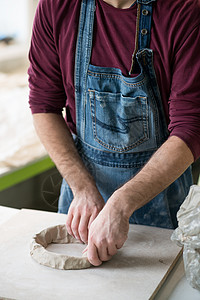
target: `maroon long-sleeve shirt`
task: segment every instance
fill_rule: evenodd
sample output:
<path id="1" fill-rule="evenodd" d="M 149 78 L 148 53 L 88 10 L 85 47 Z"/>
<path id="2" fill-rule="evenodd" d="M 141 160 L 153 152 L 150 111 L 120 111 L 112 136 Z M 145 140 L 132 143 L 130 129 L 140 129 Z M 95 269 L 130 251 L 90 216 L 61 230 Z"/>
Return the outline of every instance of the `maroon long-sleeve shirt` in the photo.
<path id="1" fill-rule="evenodd" d="M 154 5 L 150 47 L 154 53 L 154 64 L 170 134 L 180 138 L 189 146 L 196 160 L 200 155 L 200 25 L 200 0 L 157 0 Z M 29 74 L 30 95 L 29 102 L 32 113 L 61 113 L 63 108 L 66 107 L 67 122 L 72 132 L 76 132 L 74 84 L 74 75 L 75 53 L 79 19 L 81 0 L 40 0 L 36 13 L 29 56 L 30 61 Z M 130 68 L 135 39 L 137 5 L 124 9 L 115 8 L 102 0 L 96 0 L 96 7 L 93 38 L 93 45 L 91 59 L 91 64 L 98 66 L 120 68 L 126 77 Z"/>

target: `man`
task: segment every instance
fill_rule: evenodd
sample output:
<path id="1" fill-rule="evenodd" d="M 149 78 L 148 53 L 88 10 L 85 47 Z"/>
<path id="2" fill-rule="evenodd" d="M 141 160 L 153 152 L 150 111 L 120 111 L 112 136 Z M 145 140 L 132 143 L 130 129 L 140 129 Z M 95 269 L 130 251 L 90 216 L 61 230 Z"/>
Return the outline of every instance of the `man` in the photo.
<path id="1" fill-rule="evenodd" d="M 42 142 L 64 178 L 59 203 L 59 212 L 67 214 L 67 228 L 70 234 L 88 244 L 87 255 L 90 262 L 96 266 L 109 259 L 122 247 L 127 237 L 129 222 L 134 223 L 171 228 L 177 227 L 176 212 L 187 194 L 192 181 L 189 165 L 200 156 L 200 93 L 199 86 L 200 64 L 199 50 L 200 40 L 199 26 L 200 18 L 200 5 L 198 0 L 156 0 L 140 0 L 136 2 L 132 0 L 41 0 L 36 13 L 29 58 L 31 64 L 29 70 L 30 96 L 30 106 L 33 114 L 35 127 Z M 66 123 L 61 115 L 62 107 L 66 107 Z"/>

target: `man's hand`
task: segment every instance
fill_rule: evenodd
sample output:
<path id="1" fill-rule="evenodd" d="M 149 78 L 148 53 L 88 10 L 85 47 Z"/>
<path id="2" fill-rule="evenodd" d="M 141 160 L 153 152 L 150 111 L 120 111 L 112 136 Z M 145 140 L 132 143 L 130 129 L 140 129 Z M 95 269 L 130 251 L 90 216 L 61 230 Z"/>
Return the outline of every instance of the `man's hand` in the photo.
<path id="1" fill-rule="evenodd" d="M 104 205 L 104 201 L 102 197 L 98 191 L 96 187 L 88 187 L 83 190 L 79 191 L 75 193 L 74 198 L 70 206 L 68 213 L 67 220 L 66 224 L 68 232 L 77 239 L 81 240 L 82 242 L 87 243 L 88 241 L 88 230 L 91 224 L 97 216 L 102 209 Z"/>
<path id="2" fill-rule="evenodd" d="M 88 228 L 92 222 L 104 206 L 104 201 L 97 188 L 94 180 L 92 176 L 85 167 L 76 148 L 71 134 L 62 116 L 50 113 L 40 113 L 38 114 L 34 114 L 34 123 L 37 133 L 52 159 L 55 163 L 59 171 L 70 187 L 74 196 L 74 198 L 69 209 L 67 221 L 67 228 L 69 233 L 75 237 L 86 243 L 88 238 Z"/>
<path id="3" fill-rule="evenodd" d="M 87 255 L 88 259 L 93 266 L 98 266 L 104 261 L 110 260 L 113 255 L 116 254 L 117 250 L 121 248 L 126 240 L 128 235 L 129 225 L 129 218 L 124 212 L 120 204 L 120 200 L 118 196 L 116 197 L 117 193 L 114 193 L 96 218 L 92 223 L 89 229 L 88 245 L 87 250 Z"/>

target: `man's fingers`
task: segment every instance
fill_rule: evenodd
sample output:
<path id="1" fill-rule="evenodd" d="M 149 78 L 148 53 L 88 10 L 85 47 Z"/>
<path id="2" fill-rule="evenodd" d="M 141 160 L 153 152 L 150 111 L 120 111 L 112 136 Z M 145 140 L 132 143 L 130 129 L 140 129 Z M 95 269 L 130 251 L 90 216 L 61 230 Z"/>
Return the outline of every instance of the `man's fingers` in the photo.
<path id="1" fill-rule="evenodd" d="M 117 253 L 117 249 L 116 245 L 113 244 L 109 244 L 108 246 L 107 253 L 108 251 L 108 255 L 112 256 L 111 257 Z"/>
<path id="2" fill-rule="evenodd" d="M 99 259 L 102 261 L 107 261 L 111 259 L 111 257 L 108 253 L 108 249 L 106 245 L 106 243 L 102 243 L 98 248 Z"/>
<path id="3" fill-rule="evenodd" d="M 67 219 L 66 224 L 67 230 L 70 235 L 74 236 L 74 235 L 71 229 L 71 224 L 73 217 L 73 215 L 69 213 L 67 216 Z"/>
<path id="4" fill-rule="evenodd" d="M 102 262 L 99 258 L 96 246 L 91 242 L 92 243 L 89 243 L 88 247 L 87 256 L 90 263 L 95 266 L 98 266 L 102 264 Z"/>
<path id="5" fill-rule="evenodd" d="M 71 229 L 73 233 L 73 236 L 75 236 L 75 238 L 81 240 L 80 236 L 79 235 L 78 229 L 80 220 L 80 214 L 79 216 L 78 214 L 74 216 L 71 223 Z"/>
<path id="6" fill-rule="evenodd" d="M 122 247 L 125 241 L 118 241 L 118 243 L 116 245 L 117 249 L 123 248 Z"/>
<path id="7" fill-rule="evenodd" d="M 79 225 L 78 229 L 79 235 L 81 239 L 84 243 L 87 243 L 88 237 L 88 227 L 89 217 L 86 215 L 82 216 L 81 216 Z"/>
<path id="8" fill-rule="evenodd" d="M 88 223 L 88 229 L 89 229 L 93 221 L 94 221 L 98 214 L 94 213 L 96 214 L 91 215 L 91 216 Z"/>

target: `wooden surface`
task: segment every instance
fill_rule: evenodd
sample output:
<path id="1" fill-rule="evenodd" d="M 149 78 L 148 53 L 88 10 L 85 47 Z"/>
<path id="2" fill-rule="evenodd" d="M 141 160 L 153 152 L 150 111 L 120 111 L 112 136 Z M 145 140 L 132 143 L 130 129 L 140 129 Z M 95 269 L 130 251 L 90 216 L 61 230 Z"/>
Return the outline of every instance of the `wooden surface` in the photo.
<path id="1" fill-rule="evenodd" d="M 174 267 L 160 289 L 159 290 L 154 299 L 155 300 L 190 300 L 188 299 L 195 300 L 199 300 L 200 298 L 200 291 L 197 290 L 193 288 L 192 287 L 187 280 L 185 274 L 183 259 L 182 255 L 181 255 Z"/>
<path id="2" fill-rule="evenodd" d="M 29 246 L 32 236 L 43 229 L 54 225 L 66 223 L 66 215 L 38 211 L 26 210 L 22 210 L 0 226 L 0 297 L 19 299 L 40 299 L 44 300 L 59 299 L 110 299 L 120 300 L 131 299 L 135 299 L 139 300 L 152 299 L 153 294 L 173 265 L 180 253 L 180 248 L 170 241 L 172 231 L 170 230 L 137 225 L 131 225 L 127 242 L 109 262 L 102 264 L 102 266 L 83 270 L 55 270 L 38 264 L 29 256 Z M 83 245 L 75 245 L 80 248 L 73 249 L 65 245 L 54 245 L 52 249 L 51 245 L 48 251 L 54 251 L 71 255 L 81 255 Z"/>
<path id="3" fill-rule="evenodd" d="M 184 268 L 183 259 L 182 255 L 178 258 L 177 256 L 177 261 L 176 263 L 166 278 L 163 282 L 162 286 L 154 292 L 154 296 L 153 299 L 156 300 L 167 300 L 172 299 L 176 300 L 180 299 L 183 300 L 182 297 L 178 298 L 170 298 L 174 290 L 177 286 L 180 281 L 184 276 L 185 273 Z"/>

